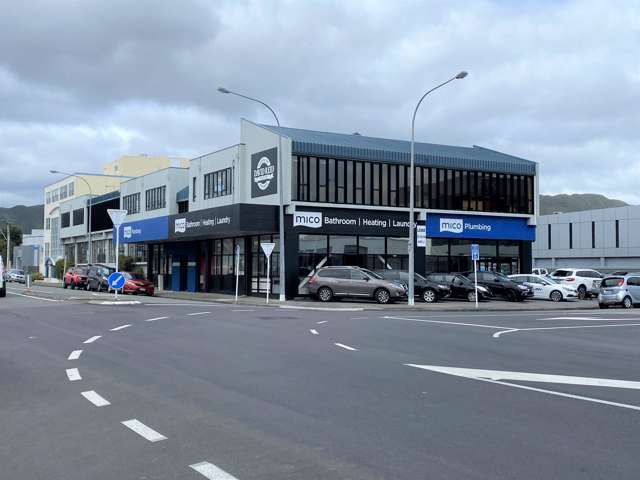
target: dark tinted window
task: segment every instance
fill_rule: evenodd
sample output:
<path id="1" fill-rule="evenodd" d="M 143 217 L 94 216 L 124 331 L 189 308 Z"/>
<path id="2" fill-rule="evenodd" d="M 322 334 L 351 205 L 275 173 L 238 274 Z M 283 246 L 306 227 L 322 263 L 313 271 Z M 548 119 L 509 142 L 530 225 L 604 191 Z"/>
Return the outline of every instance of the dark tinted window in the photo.
<path id="1" fill-rule="evenodd" d="M 640 277 L 630 277 L 627 281 L 627 285 L 630 286 L 640 286 Z"/>
<path id="2" fill-rule="evenodd" d="M 567 270 L 557 270 L 552 273 L 552 276 L 559 277 L 566 277 L 571 276 L 573 275 L 573 271 Z"/>
<path id="3" fill-rule="evenodd" d="M 327 269 L 321 270 L 318 274 L 318 276 L 326 278 L 333 278 L 350 279 L 350 271 L 347 269 Z"/>

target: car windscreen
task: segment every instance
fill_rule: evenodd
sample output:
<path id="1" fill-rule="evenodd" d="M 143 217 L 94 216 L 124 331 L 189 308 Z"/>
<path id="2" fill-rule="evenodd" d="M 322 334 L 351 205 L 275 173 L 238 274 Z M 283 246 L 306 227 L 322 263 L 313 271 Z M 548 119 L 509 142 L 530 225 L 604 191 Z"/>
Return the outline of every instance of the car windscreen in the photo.
<path id="1" fill-rule="evenodd" d="M 459 282 L 458 281 L 463 283 L 464 284 L 468 284 L 473 283 L 471 280 L 466 277 L 462 275 L 456 275 L 455 277 L 455 281 Z"/>
<path id="2" fill-rule="evenodd" d="M 573 271 L 569 270 L 557 270 L 552 273 L 552 276 L 557 277 L 566 277 L 571 276 L 573 275 Z"/>
<path id="3" fill-rule="evenodd" d="M 373 278 L 376 279 L 380 280 L 384 278 L 383 277 L 376 273 L 370 270 L 366 269 L 360 269 L 364 272 Z"/>
<path id="4" fill-rule="evenodd" d="M 123 272 L 123 276 L 127 279 L 140 280 L 144 280 L 144 276 L 142 274 L 138 273 Z"/>
<path id="5" fill-rule="evenodd" d="M 621 277 L 608 277 L 603 280 L 601 284 L 601 287 L 613 287 L 618 286 L 619 282 L 624 279 Z"/>

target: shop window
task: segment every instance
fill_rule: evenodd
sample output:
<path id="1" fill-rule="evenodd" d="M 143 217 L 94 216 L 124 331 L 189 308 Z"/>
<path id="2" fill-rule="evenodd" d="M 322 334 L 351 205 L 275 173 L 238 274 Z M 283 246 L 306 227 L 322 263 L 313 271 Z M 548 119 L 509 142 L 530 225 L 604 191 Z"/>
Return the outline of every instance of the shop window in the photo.
<path id="1" fill-rule="evenodd" d="M 358 265 L 358 261 L 357 236 L 337 236 L 333 235 L 329 237 L 329 252 L 328 265 Z"/>
<path id="2" fill-rule="evenodd" d="M 408 238 L 396 237 L 386 237 L 386 268 L 397 270 L 408 271 Z"/>
<path id="3" fill-rule="evenodd" d="M 385 260 L 385 237 L 374 237 L 360 236 L 358 239 L 358 247 L 360 255 L 358 265 L 374 270 L 383 270 L 389 268 Z"/>

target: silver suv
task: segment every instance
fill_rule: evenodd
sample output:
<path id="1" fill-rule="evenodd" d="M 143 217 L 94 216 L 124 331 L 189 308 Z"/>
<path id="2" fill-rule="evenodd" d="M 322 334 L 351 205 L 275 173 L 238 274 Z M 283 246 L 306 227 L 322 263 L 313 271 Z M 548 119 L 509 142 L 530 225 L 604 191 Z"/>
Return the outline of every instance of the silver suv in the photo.
<path id="1" fill-rule="evenodd" d="M 630 308 L 640 306 L 640 273 L 632 273 L 622 276 L 615 276 L 607 277 L 602 280 L 601 286 L 598 298 L 600 308 L 607 308 L 612 305 L 620 305 L 626 308 Z"/>
<path id="2" fill-rule="evenodd" d="M 406 294 L 405 286 L 398 282 L 385 280 L 377 274 L 369 270 L 358 267 L 349 267 L 336 266 L 321 268 L 312 276 L 308 283 L 308 288 L 311 295 L 324 302 L 328 302 L 335 298 L 345 297 L 366 298 L 375 299 L 378 303 L 385 304 L 403 298 Z"/>

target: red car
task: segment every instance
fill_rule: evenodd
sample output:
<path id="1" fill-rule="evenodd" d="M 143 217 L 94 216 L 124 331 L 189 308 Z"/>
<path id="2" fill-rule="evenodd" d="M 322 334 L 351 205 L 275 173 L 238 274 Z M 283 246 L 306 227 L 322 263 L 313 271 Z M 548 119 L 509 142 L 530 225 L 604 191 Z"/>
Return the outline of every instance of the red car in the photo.
<path id="1" fill-rule="evenodd" d="M 68 269 L 63 278 L 63 288 L 71 287 L 72 289 L 79 288 L 85 288 L 87 280 L 88 267 L 72 267 Z"/>
<path id="2" fill-rule="evenodd" d="M 154 287 L 153 283 L 145 279 L 143 275 L 138 273 L 126 272 L 122 272 L 125 278 L 125 284 L 122 291 L 126 294 L 145 294 L 149 296 L 154 296 Z"/>

